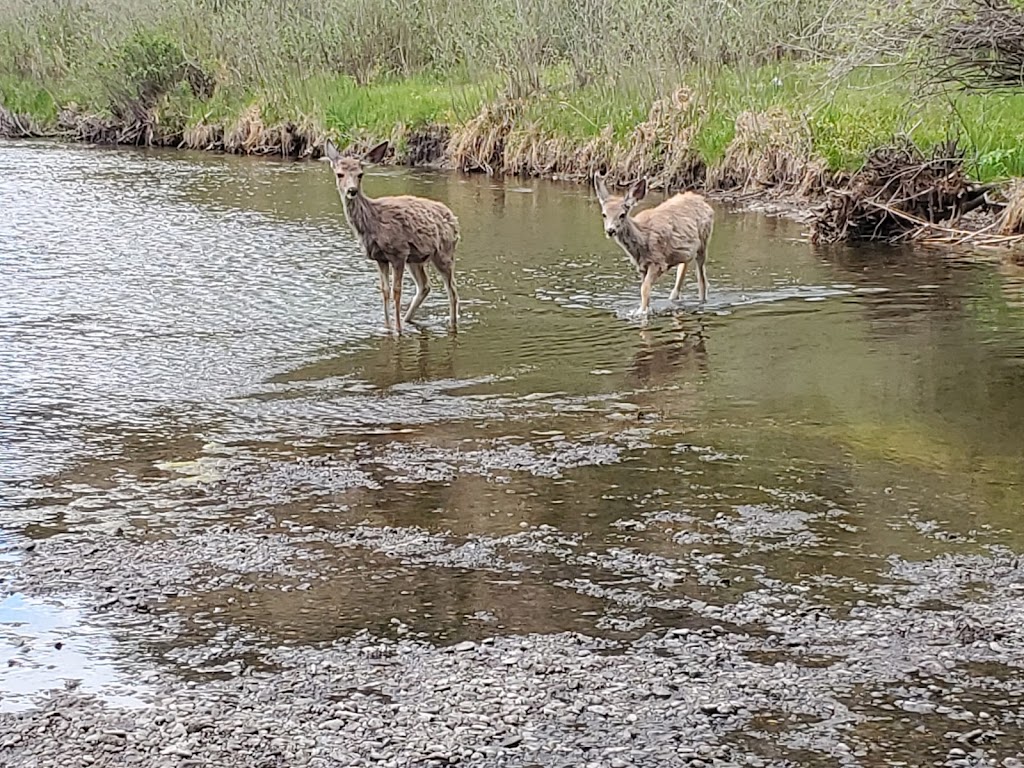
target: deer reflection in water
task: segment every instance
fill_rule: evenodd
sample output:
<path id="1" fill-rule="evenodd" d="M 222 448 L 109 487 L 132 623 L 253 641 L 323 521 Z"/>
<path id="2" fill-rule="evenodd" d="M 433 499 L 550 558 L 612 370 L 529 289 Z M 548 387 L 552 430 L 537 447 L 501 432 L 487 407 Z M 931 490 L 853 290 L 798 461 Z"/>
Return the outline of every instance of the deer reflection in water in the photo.
<path id="1" fill-rule="evenodd" d="M 639 418 L 657 414 L 664 417 L 667 411 L 697 412 L 700 408 L 701 382 L 709 372 L 706 332 L 704 322 L 700 317 L 688 317 L 672 316 L 673 330 L 667 334 L 663 331 L 659 333 L 644 329 L 639 332 L 641 344 L 627 367 L 626 382 L 635 388 L 634 400 L 640 407 Z M 665 393 L 669 390 L 674 393 L 669 396 Z"/>

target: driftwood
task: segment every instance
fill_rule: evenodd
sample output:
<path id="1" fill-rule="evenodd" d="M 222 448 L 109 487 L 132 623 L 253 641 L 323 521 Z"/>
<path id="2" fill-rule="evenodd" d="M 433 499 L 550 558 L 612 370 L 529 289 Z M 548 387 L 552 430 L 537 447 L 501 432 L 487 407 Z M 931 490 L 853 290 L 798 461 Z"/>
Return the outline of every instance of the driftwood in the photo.
<path id="1" fill-rule="evenodd" d="M 899 242 L 949 234 L 963 237 L 972 232 L 957 225 L 964 216 L 979 209 L 997 209 L 1003 206 L 991 198 L 993 186 L 974 183 L 967 178 L 963 166 L 963 154 L 953 141 L 938 147 L 928 158 L 912 143 L 907 141 L 899 145 L 877 149 L 869 155 L 862 169 L 846 179 L 842 188 L 828 190 L 824 206 L 816 214 L 812 236 L 812 242 L 825 243 L 852 240 Z"/>
<path id="2" fill-rule="evenodd" d="M 0 138 L 27 138 L 41 135 L 30 117 L 16 113 L 8 109 L 0 103 Z"/>

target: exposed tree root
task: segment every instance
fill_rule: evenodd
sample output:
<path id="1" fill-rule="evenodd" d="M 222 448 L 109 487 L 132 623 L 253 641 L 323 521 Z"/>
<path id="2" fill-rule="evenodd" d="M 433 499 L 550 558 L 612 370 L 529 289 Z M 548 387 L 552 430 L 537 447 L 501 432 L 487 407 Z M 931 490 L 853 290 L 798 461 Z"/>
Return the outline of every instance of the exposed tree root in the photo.
<path id="1" fill-rule="evenodd" d="M 964 172 L 962 153 L 953 142 L 937 148 L 929 159 L 909 141 L 900 145 L 880 148 L 869 155 L 863 168 L 848 178 L 842 187 L 828 190 L 824 206 L 817 213 L 812 236 L 814 242 L 835 242 L 847 240 L 865 240 L 895 242 L 918 240 L 938 232 L 948 232 L 962 236 L 972 230 L 959 226 L 965 216 L 976 211 L 1001 209 L 1001 205 L 990 198 L 993 185 L 980 185 L 969 180 Z"/>
<path id="2" fill-rule="evenodd" d="M 29 138 L 42 135 L 31 118 L 26 115 L 17 114 L 0 104 L 0 138 Z"/>

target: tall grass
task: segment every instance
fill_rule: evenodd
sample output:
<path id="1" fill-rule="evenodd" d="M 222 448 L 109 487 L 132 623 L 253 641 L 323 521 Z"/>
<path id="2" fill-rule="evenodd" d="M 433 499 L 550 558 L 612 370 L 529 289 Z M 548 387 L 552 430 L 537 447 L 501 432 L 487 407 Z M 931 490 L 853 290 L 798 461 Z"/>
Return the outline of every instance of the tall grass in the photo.
<path id="1" fill-rule="evenodd" d="M 828 61 L 852 52 L 863 35 L 882 25 L 891 14 L 887 0 L 794 0 L 784 3 L 768 0 L 496 0 L 484 4 L 473 0 L 1 0 L 0 11 L 0 68 L 47 81 L 73 73 L 81 76 L 141 30 L 157 31 L 179 44 L 184 55 L 246 86 L 269 86 L 324 73 L 349 75 L 363 84 L 375 78 L 430 73 L 446 77 L 500 74 L 537 86 L 543 69 L 567 63 L 578 84 L 616 79 L 620 74 L 641 71 L 655 78 L 688 66 L 768 61 L 787 56 Z"/>
<path id="2" fill-rule="evenodd" d="M 708 165 L 720 162 L 736 137 L 737 119 L 745 113 L 781 109 L 810 141 L 814 153 L 834 169 L 854 168 L 868 150 L 903 132 L 928 145 L 956 133 L 969 148 L 976 171 L 985 178 L 1024 174 L 1023 96 L 919 96 L 911 83 L 876 65 L 898 66 L 907 44 L 894 34 L 909 17 L 920 23 L 937 12 L 937 4 L 921 0 L 789 0 L 443 0 L 0 0 L 0 103 L 45 123 L 55 121 L 58 110 L 72 103 L 98 114 L 115 115 L 154 99 L 163 126 L 226 125 L 257 108 L 265 122 L 312 122 L 343 140 L 388 135 L 433 123 L 465 125 L 498 99 L 516 103 L 516 130 L 539 140 L 626 146 L 655 103 L 684 84 L 694 94 L 689 141 L 695 153 Z M 197 72 L 215 86 L 210 94 L 183 75 Z"/>

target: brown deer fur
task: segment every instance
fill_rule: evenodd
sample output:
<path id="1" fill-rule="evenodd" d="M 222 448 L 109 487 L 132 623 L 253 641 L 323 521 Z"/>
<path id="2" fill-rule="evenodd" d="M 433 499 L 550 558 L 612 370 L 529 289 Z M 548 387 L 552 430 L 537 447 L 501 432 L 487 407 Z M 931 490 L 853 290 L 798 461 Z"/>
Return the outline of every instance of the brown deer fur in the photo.
<path id="1" fill-rule="evenodd" d="M 677 266 L 677 278 L 669 299 L 675 301 L 678 297 L 690 262 L 696 262 L 699 300 L 702 304 L 706 300 L 707 284 L 705 266 L 707 245 L 712 233 L 714 220 L 714 211 L 701 195 L 690 192 L 675 195 L 654 208 L 642 211 L 633 216 L 629 215 L 634 206 L 646 196 L 647 179 L 639 179 L 622 198 L 609 193 L 602 175 L 598 173 L 593 179 L 601 207 L 606 235 L 615 240 L 628 256 L 642 279 L 639 314 L 645 315 L 649 312 L 650 292 L 655 281 L 672 268 Z"/>
<path id="2" fill-rule="evenodd" d="M 366 256 L 377 264 L 380 272 L 380 288 L 383 298 L 385 321 L 390 325 L 389 301 L 393 298 L 396 329 L 401 332 L 401 294 L 404 271 L 407 265 L 417 286 L 417 292 L 404 318 L 405 322 L 409 322 L 430 291 L 425 265 L 429 262 L 442 276 L 449 298 L 451 323 L 453 328 L 457 325 L 458 297 L 454 280 L 454 252 L 460 238 L 459 220 L 448 207 L 438 201 L 407 195 L 372 198 L 365 195 L 361 187 L 364 163 L 379 163 L 387 153 L 388 141 L 383 142 L 372 149 L 361 159 L 341 155 L 333 143 L 327 141 L 326 155 L 331 165 L 343 203 L 346 219 L 360 242 Z"/>

